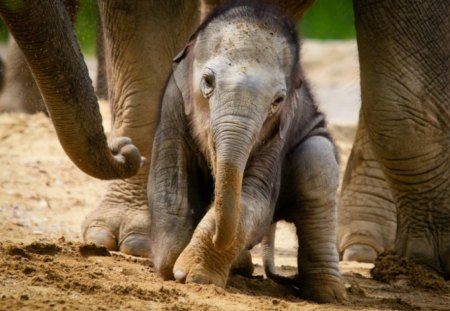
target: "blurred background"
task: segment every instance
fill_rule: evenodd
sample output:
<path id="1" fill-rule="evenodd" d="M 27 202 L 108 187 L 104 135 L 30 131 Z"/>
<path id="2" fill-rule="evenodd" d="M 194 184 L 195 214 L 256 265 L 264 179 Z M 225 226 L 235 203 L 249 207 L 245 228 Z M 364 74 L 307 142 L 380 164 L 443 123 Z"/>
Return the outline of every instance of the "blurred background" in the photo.
<path id="1" fill-rule="evenodd" d="M 332 40 L 353 39 L 355 35 L 353 20 L 352 0 L 317 0 L 315 4 L 306 13 L 304 19 L 299 28 L 303 38 L 313 39 Z M 80 0 L 80 10 L 77 18 L 76 29 L 77 35 L 84 53 L 88 55 L 95 53 L 96 28 L 97 16 L 97 8 L 96 1 L 90 0 Z M 8 35 L 7 30 L 0 20 L 0 42 L 6 42 Z"/>

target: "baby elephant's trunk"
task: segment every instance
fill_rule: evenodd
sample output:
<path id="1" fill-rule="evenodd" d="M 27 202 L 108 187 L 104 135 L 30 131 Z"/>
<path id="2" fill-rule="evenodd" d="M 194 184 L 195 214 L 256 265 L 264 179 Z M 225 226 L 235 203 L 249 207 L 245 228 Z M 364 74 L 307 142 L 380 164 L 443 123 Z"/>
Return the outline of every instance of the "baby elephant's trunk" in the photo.
<path id="1" fill-rule="evenodd" d="M 214 129 L 213 134 L 216 145 L 216 153 L 217 157 L 215 183 L 215 198 L 214 205 L 216 216 L 216 229 L 213 241 L 216 247 L 221 250 L 229 248 L 235 240 L 241 216 L 240 209 L 240 203 L 243 174 L 248 160 L 249 154 L 257 132 L 257 126 L 247 117 L 233 115 L 222 117 L 216 124 L 212 124 Z"/>
<path id="2" fill-rule="evenodd" d="M 215 185 L 215 200 L 214 205 L 216 216 L 216 231 L 213 240 L 215 246 L 219 249 L 226 249 L 231 246 L 236 236 L 239 224 L 240 214 L 240 200 L 243 174 L 239 168 L 233 163 L 226 163 L 217 163 L 217 173 Z"/>

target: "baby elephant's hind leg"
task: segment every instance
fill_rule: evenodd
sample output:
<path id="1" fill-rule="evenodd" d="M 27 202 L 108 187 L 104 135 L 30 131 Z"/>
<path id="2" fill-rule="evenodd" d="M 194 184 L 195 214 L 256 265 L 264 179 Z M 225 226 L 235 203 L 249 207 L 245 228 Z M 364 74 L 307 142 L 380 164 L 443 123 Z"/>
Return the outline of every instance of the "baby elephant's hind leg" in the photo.
<path id="1" fill-rule="evenodd" d="M 287 220 L 295 224 L 299 242 L 298 261 L 300 295 L 304 298 L 320 302 L 342 301 L 346 296 L 346 292 L 342 282 L 339 270 L 339 259 L 336 244 L 336 193 L 339 181 L 339 169 L 332 142 L 326 138 L 318 136 L 312 136 L 296 148 L 289 158 L 284 190 L 286 198 L 282 200 L 287 203 L 283 208 Z"/>

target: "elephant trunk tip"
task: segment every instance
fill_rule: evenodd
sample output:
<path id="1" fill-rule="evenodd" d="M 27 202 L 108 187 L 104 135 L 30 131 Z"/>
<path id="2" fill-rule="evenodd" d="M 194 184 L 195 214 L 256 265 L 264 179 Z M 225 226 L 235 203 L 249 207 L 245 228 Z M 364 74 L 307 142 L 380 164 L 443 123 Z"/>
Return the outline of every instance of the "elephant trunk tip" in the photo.
<path id="1" fill-rule="evenodd" d="M 78 149 L 66 144 L 62 142 L 64 150 L 77 166 L 84 172 L 90 176 L 104 180 L 119 179 L 129 178 L 137 174 L 141 168 L 146 163 L 146 159 L 142 157 L 138 149 L 128 137 L 119 137 L 114 139 L 109 145 L 100 146 L 100 152 L 99 154 L 92 152 L 88 154 L 84 154 L 80 157 L 77 153 Z M 90 145 L 87 149 L 91 149 Z"/>
<path id="2" fill-rule="evenodd" d="M 112 151 L 116 167 L 116 172 L 119 178 L 126 178 L 131 177 L 138 173 L 139 169 L 145 164 L 146 160 L 144 157 L 142 157 L 137 147 L 133 145 L 132 141 L 127 137 L 118 137 L 110 146 L 111 151 Z"/>

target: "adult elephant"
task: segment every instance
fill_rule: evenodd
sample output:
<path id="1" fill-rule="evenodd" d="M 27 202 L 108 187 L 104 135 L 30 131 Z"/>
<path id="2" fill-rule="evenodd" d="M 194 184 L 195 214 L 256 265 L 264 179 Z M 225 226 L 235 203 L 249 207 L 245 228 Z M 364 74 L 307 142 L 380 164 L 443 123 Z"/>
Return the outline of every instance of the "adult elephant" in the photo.
<path id="1" fill-rule="evenodd" d="M 150 223 L 145 192 L 154 131 L 159 115 L 158 97 L 171 66 L 171 58 L 179 51 L 199 19 L 196 1 L 138 1 L 100 0 L 99 4 L 104 32 L 109 91 L 113 115 L 112 136 L 113 148 L 107 147 L 93 90 L 66 13 L 58 1 L 44 1 L 38 5 L 36 1 L 5 0 L 0 2 L 0 12 L 25 55 L 41 90 L 63 146 L 75 163 L 91 175 L 102 178 L 126 178 L 139 171 L 135 177 L 111 182 L 108 193 L 99 206 L 84 222 L 83 235 L 85 240 L 137 255 L 147 255 L 149 250 L 148 232 Z M 378 208 L 385 213 L 388 207 L 397 208 L 398 228 L 396 251 L 447 275 L 449 271 L 449 188 L 447 179 L 449 118 L 447 106 L 449 98 L 449 27 L 450 3 L 433 1 L 412 2 L 405 0 L 354 0 L 361 67 L 362 95 L 362 116 L 351 164 L 348 169 L 342 196 L 349 198 L 340 205 L 343 212 L 362 207 L 360 213 L 370 215 Z M 311 1 L 279 1 L 289 13 L 298 18 Z M 118 137 L 129 136 L 147 160 L 140 169 L 140 157 L 127 139 Z M 205 0 L 203 4 L 204 13 L 216 5 L 219 1 Z M 369 224 L 375 229 L 380 219 L 369 217 Z M 376 240 L 370 229 L 364 238 Z M 380 202 L 372 204 L 376 197 Z M 371 147 L 366 150 L 363 143 Z M 359 242 L 363 246 L 371 245 Z"/>

